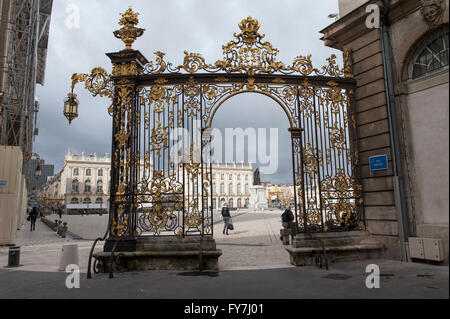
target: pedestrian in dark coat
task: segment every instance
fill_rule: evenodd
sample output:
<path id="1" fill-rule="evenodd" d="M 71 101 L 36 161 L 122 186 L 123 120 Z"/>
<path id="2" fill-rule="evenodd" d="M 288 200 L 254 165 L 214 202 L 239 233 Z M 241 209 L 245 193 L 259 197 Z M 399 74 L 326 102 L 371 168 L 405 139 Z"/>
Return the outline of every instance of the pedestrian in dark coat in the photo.
<path id="1" fill-rule="evenodd" d="M 225 203 L 222 208 L 222 209 L 221 213 L 224 221 L 224 225 L 223 234 L 229 235 L 228 234 L 229 226 L 231 216 L 230 213 L 229 209 L 227 204 Z"/>
<path id="2" fill-rule="evenodd" d="M 295 227 L 294 220 L 295 218 L 293 212 L 291 211 L 289 205 L 281 216 L 282 220 L 282 226 L 286 229 L 290 229 L 292 239 L 294 238 L 295 232 L 294 234 Z M 283 239 L 281 238 L 280 238 L 281 240 Z"/>
<path id="3" fill-rule="evenodd" d="M 30 222 L 30 230 L 31 232 L 35 231 L 35 225 L 37 218 L 39 214 L 35 206 L 32 210 L 29 214 Z"/>

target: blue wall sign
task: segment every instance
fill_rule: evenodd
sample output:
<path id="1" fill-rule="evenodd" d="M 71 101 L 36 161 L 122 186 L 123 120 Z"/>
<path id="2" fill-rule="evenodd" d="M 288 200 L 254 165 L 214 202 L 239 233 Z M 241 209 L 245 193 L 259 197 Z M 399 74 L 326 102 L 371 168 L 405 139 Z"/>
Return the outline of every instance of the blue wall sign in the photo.
<path id="1" fill-rule="evenodd" d="M 373 156 L 369 158 L 370 168 L 371 171 L 387 170 L 388 168 L 388 163 L 387 156 L 386 154 L 384 155 Z"/>
<path id="2" fill-rule="evenodd" d="M 7 184 L 7 182 L 5 181 L 0 181 L 0 188 L 6 188 Z"/>

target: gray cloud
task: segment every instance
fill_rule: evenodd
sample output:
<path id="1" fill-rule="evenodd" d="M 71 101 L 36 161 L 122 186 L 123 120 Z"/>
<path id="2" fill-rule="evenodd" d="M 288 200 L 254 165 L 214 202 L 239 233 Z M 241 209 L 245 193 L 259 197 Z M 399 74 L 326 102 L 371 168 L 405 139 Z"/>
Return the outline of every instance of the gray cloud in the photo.
<path id="1" fill-rule="evenodd" d="M 315 66 L 319 67 L 325 64 L 325 59 L 334 53 L 340 57 L 340 53 L 323 45 L 319 31 L 332 22 L 327 17 L 329 13 L 338 12 L 336 0 L 282 0 L 278 1 L 260 0 L 231 0 L 221 1 L 199 0 L 169 0 L 159 1 L 137 0 L 131 1 L 107 0 L 54 0 L 49 45 L 45 87 L 38 86 L 37 93 L 41 105 L 39 116 L 40 135 L 35 140 L 34 150 L 49 163 L 55 164 L 55 170 L 61 169 L 68 148 L 77 153 L 110 153 L 111 143 L 111 119 L 107 113 L 109 100 L 105 98 L 93 98 L 80 84 L 76 89 L 80 102 L 79 116 L 70 127 L 62 114 L 63 100 L 70 88 L 72 73 L 80 72 L 87 73 L 94 67 L 101 66 L 111 72 L 110 62 L 105 53 L 118 51 L 123 48 L 122 42 L 114 38 L 112 31 L 118 29 L 119 14 L 125 11 L 130 4 L 140 15 L 140 26 L 148 31 L 134 44 L 134 48 L 139 50 L 150 60 L 154 60 L 153 51 L 164 51 L 168 60 L 177 65 L 182 63 L 184 50 L 201 53 L 210 64 L 222 58 L 222 45 L 233 39 L 233 34 L 238 31 L 238 23 L 247 16 L 257 18 L 261 24 L 260 32 L 266 34 L 265 40 L 270 42 L 281 51 L 277 59 L 289 64 L 298 55 L 312 54 Z M 215 127 L 254 127 L 279 128 L 280 169 L 273 176 L 261 176 L 266 180 L 277 182 L 288 182 L 292 181 L 291 170 L 290 139 L 287 131 L 288 123 L 284 114 L 276 103 L 265 97 L 248 94 L 233 98 L 223 105 L 214 122 Z M 80 29 L 68 29 L 65 25 L 67 5 L 72 3 L 80 7 Z"/>

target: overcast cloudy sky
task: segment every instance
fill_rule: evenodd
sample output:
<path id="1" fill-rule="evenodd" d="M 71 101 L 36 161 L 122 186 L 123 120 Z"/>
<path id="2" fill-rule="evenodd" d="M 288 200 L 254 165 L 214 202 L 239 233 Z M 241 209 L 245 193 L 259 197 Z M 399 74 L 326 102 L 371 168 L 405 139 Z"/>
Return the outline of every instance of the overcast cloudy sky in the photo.
<path id="1" fill-rule="evenodd" d="M 279 49 L 278 60 L 290 65 L 295 56 L 311 54 L 315 67 L 326 65 L 326 58 L 335 53 L 340 59 L 341 53 L 323 45 L 319 31 L 334 21 L 328 18 L 328 14 L 338 12 L 338 0 L 332 0 L 180 0 L 56 0 L 53 5 L 48 52 L 45 87 L 38 85 L 37 96 L 40 102 L 39 123 L 39 134 L 36 138 L 34 148 L 48 164 L 55 164 L 55 173 L 61 169 L 68 149 L 76 154 L 111 153 L 111 119 L 107 112 L 108 98 L 93 98 L 80 84 L 76 91 L 80 101 L 79 116 L 70 127 L 63 114 L 63 100 L 69 91 L 72 73 L 89 73 L 93 67 L 101 66 L 111 72 L 111 64 L 105 53 L 123 50 L 123 43 L 111 34 L 120 27 L 118 23 L 120 16 L 130 5 L 140 14 L 140 27 L 147 29 L 145 33 L 132 47 L 139 50 L 150 60 L 154 60 L 153 51 L 166 52 L 166 60 L 176 65 L 182 64 L 184 50 L 201 53 L 209 64 L 222 58 L 222 45 L 233 39 L 233 34 L 239 30 L 238 23 L 249 15 L 261 22 L 260 33 L 267 35 L 265 39 Z M 279 106 L 269 98 L 255 94 L 244 94 L 232 98 L 222 106 L 214 120 L 213 126 L 221 129 L 239 127 L 244 128 L 279 128 L 279 169 L 274 175 L 262 175 L 262 180 L 276 182 L 291 182 L 291 150 L 287 118 Z M 67 28 L 66 23 L 68 11 L 74 4 L 80 12 L 80 28 Z"/>

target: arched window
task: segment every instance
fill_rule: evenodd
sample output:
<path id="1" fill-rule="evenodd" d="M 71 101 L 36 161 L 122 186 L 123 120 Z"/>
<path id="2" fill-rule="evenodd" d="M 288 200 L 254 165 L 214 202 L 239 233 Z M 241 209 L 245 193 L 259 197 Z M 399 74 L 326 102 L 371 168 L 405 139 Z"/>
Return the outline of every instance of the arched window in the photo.
<path id="1" fill-rule="evenodd" d="M 228 204 L 229 208 L 233 208 L 234 207 L 234 203 L 233 199 L 229 199 L 229 203 Z"/>
<path id="2" fill-rule="evenodd" d="M 78 193 L 79 189 L 79 183 L 77 179 L 74 179 L 72 182 L 72 192 L 77 193 Z"/>
<path id="3" fill-rule="evenodd" d="M 239 198 L 237 201 L 237 206 L 238 208 L 242 208 L 242 200 Z"/>
<path id="4" fill-rule="evenodd" d="M 428 75 L 445 68 L 449 66 L 449 35 L 448 30 L 436 34 L 427 41 L 424 46 L 420 47 L 417 53 L 411 61 L 410 70 L 410 79 L 416 79 Z"/>
<path id="5" fill-rule="evenodd" d="M 103 193 L 103 184 L 102 180 L 98 180 L 97 183 L 97 193 Z"/>
<path id="6" fill-rule="evenodd" d="M 90 180 L 86 180 L 85 182 L 85 186 L 84 190 L 86 193 L 90 193 L 91 191 L 91 184 Z"/>
<path id="7" fill-rule="evenodd" d="M 85 198 L 83 201 L 84 204 L 91 204 L 91 199 L 89 198 Z"/>
<path id="8" fill-rule="evenodd" d="M 79 199 L 77 198 L 72 198 L 71 201 L 72 204 L 78 204 L 79 203 Z"/>
<path id="9" fill-rule="evenodd" d="M 103 204 L 103 199 L 99 197 L 99 198 L 96 199 L 96 204 Z"/>

